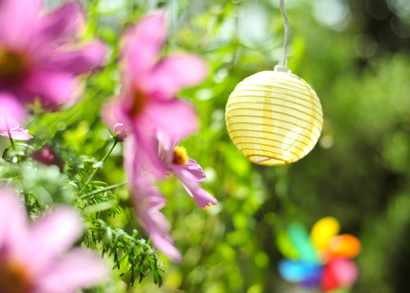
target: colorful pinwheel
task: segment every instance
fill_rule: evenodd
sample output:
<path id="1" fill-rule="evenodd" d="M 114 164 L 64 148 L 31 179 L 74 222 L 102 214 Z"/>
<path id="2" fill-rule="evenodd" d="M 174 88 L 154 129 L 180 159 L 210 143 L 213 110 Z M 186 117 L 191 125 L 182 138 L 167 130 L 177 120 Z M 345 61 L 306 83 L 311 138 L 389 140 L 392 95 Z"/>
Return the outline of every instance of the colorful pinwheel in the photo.
<path id="1" fill-rule="evenodd" d="M 360 241 L 355 236 L 348 234 L 344 234 L 338 235 L 340 228 L 340 224 L 335 218 L 329 217 L 325 217 L 314 224 L 310 236 L 303 225 L 299 223 L 294 223 L 290 225 L 286 231 L 279 232 L 277 236 L 277 245 L 280 251 L 286 258 L 279 263 L 278 267 L 280 275 L 286 280 L 290 282 L 299 283 L 303 288 L 308 289 L 320 286 L 322 292 L 348 292 L 343 291 L 351 287 L 356 280 L 358 275 L 358 270 L 356 265 L 351 259 L 355 257 L 359 254 L 361 247 Z"/>

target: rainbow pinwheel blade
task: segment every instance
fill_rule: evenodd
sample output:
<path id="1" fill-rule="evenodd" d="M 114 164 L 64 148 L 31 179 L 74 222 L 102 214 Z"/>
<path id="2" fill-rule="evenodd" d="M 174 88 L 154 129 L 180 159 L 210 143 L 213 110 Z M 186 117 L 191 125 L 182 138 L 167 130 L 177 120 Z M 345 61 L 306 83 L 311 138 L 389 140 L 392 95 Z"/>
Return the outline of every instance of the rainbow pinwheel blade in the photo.
<path id="1" fill-rule="evenodd" d="M 314 249 L 311 243 L 310 238 L 305 227 L 299 223 L 293 223 L 288 227 L 287 232 L 289 238 L 293 246 L 297 252 L 301 261 L 313 264 L 318 264 L 319 262 Z"/>
<path id="2" fill-rule="evenodd" d="M 335 237 L 339 233 L 340 229 L 340 224 L 335 218 L 331 217 L 325 217 L 316 222 L 313 227 L 311 231 L 311 237 L 312 241 L 316 247 L 320 250 L 325 250 L 328 246 L 331 239 Z"/>
<path id="3" fill-rule="evenodd" d="M 329 243 L 329 251 L 330 253 L 333 257 L 352 258 L 356 257 L 360 252 L 361 248 L 361 244 L 357 237 L 354 236 L 349 234 L 341 234 L 341 235 L 334 237 Z"/>
<path id="4" fill-rule="evenodd" d="M 321 267 L 317 265 L 309 264 L 287 259 L 283 259 L 285 260 L 280 261 L 278 266 L 279 274 L 286 280 L 290 282 L 304 283 L 308 286 L 305 287 L 312 287 L 317 285 L 320 278 L 321 272 Z"/>
<path id="5" fill-rule="evenodd" d="M 358 269 L 355 263 L 349 259 L 345 259 L 341 258 L 339 259 L 335 259 L 330 261 L 329 264 L 329 269 L 332 270 L 337 280 L 340 285 L 340 287 L 346 288 L 347 287 L 351 287 L 357 279 L 358 275 Z"/>
<path id="6" fill-rule="evenodd" d="M 276 244 L 278 248 L 278 249 L 282 254 L 284 256 L 287 258 L 292 259 L 296 259 L 299 257 L 298 253 L 293 246 L 288 236 L 285 231 L 278 231 L 276 235 Z"/>

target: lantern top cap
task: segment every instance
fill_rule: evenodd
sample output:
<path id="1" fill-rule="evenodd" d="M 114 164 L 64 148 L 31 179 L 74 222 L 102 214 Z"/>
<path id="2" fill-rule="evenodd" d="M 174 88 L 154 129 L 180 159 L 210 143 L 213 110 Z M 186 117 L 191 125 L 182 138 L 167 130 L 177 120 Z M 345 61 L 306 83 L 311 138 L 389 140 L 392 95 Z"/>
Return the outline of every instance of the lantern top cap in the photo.
<path id="1" fill-rule="evenodd" d="M 274 68 L 274 71 L 278 72 L 291 73 L 291 70 L 285 67 L 280 65 L 276 65 Z"/>

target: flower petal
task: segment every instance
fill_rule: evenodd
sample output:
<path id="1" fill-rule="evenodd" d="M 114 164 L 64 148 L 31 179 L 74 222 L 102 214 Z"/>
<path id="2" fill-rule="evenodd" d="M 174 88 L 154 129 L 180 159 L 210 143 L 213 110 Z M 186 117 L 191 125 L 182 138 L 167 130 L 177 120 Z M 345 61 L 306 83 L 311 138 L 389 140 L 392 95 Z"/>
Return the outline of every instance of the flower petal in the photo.
<path id="1" fill-rule="evenodd" d="M 26 112 L 22 103 L 16 98 L 12 95 L 8 93 L 2 92 L 0 92 L 0 118 L 3 117 L 7 117 L 11 116 L 12 117 L 19 122 L 21 122 L 25 116 Z M 2 129 L 2 127 L 0 124 L 0 129 Z"/>
<path id="2" fill-rule="evenodd" d="M 205 181 L 206 177 L 204 172 L 202 168 L 196 161 L 191 158 L 190 158 L 188 162 L 184 166 L 194 177 L 196 181 L 201 182 Z"/>
<path id="3" fill-rule="evenodd" d="M 22 128 L 18 128 L 18 129 L 2 131 L 0 128 L 0 133 L 1 136 L 10 137 L 13 139 L 18 140 L 22 140 L 24 141 L 32 138 L 34 137 L 29 134 L 28 135 L 28 130 Z M 1 127 L 1 121 L 0 123 L 0 127 Z"/>
<path id="4" fill-rule="evenodd" d="M 139 208 L 150 209 L 156 209 L 158 210 L 166 206 L 166 200 L 163 196 L 159 188 L 154 185 L 151 177 L 146 174 L 138 176 L 135 182 L 130 182 L 130 187 L 135 205 Z"/>
<path id="5" fill-rule="evenodd" d="M 137 24 L 131 27 L 125 32 L 123 37 L 124 43 L 124 47 L 122 51 L 122 59 L 126 65 L 125 74 L 138 78 L 142 75 L 146 74 L 155 63 L 161 51 L 167 35 L 166 24 L 166 20 L 164 14 L 155 14 L 144 18 Z"/>
<path id="6" fill-rule="evenodd" d="M 203 208 L 210 204 L 210 203 L 215 204 L 217 203 L 217 200 L 205 190 L 201 188 L 200 184 L 196 181 L 194 175 L 189 171 L 182 166 L 174 166 L 173 170 L 173 174 L 179 179 L 189 195 L 193 197 L 198 206 Z"/>
<path id="7" fill-rule="evenodd" d="M 37 70 L 39 71 L 32 72 L 25 82 L 25 90 L 30 93 L 30 98 L 29 102 L 31 102 L 38 97 L 43 106 L 54 108 L 64 104 L 73 103 L 79 98 L 80 88 L 78 82 L 71 76 L 64 72 L 47 70 Z"/>
<path id="8" fill-rule="evenodd" d="M 105 59 L 106 51 L 105 45 L 100 41 L 95 41 L 83 46 L 79 50 L 60 51 L 56 52 L 50 59 L 51 66 L 56 69 L 66 71 L 75 75 L 83 74 L 88 72 L 103 65 Z"/>
<path id="9" fill-rule="evenodd" d="M 173 240 L 169 233 L 169 224 L 167 220 L 163 214 L 159 210 L 153 209 L 137 208 L 137 214 L 143 226 L 146 231 L 150 236 L 154 245 L 158 250 L 166 255 L 176 262 L 180 262 L 182 259 L 180 252 L 175 248 Z"/>
<path id="10" fill-rule="evenodd" d="M 166 101 L 153 101 L 144 108 L 144 116 L 141 120 L 142 123 L 146 128 L 154 126 L 158 132 L 160 131 L 169 137 L 172 141 L 178 141 L 196 131 L 198 127 L 196 110 L 191 105 L 184 101 L 176 98 Z"/>
<path id="11" fill-rule="evenodd" d="M 134 158 L 136 164 L 140 167 L 140 171 L 148 171 L 159 181 L 163 179 L 166 175 L 167 171 L 161 160 L 159 156 L 159 150 L 158 141 L 153 137 L 155 134 L 150 135 L 148 131 L 144 134 L 143 130 L 139 130 L 135 135 L 137 148 L 136 150 L 137 152 Z"/>
<path id="12" fill-rule="evenodd" d="M 189 188 L 187 185 L 183 184 L 184 187 L 188 194 L 192 197 L 193 197 L 197 205 L 203 208 L 211 204 L 215 205 L 218 201 L 210 194 L 202 188 L 200 187 L 193 189 Z"/>
<path id="13" fill-rule="evenodd" d="M 174 241 L 169 233 L 170 227 L 166 217 L 158 210 L 165 206 L 166 201 L 161 192 L 156 186 L 152 184 L 151 178 L 146 175 L 140 175 L 134 182 L 130 182 L 130 188 L 137 216 L 141 224 L 147 233 L 151 238 L 154 246 L 160 251 L 175 261 L 181 261 L 182 257 L 174 245 Z"/>
<path id="14" fill-rule="evenodd" d="M 116 124 L 121 123 L 125 125 L 126 126 L 130 124 L 129 120 L 127 116 L 123 114 L 122 109 L 122 101 L 120 98 L 116 98 L 104 103 L 101 110 L 101 116 L 102 120 L 107 127 L 112 131 L 114 131 L 115 127 Z"/>
<path id="15" fill-rule="evenodd" d="M 14 48 L 21 48 L 26 45 L 30 44 L 31 40 L 35 40 L 37 36 L 36 32 L 39 22 L 38 16 L 41 8 L 42 0 L 32 0 L 28 1 L 24 0 L 2 0 L 0 3 L 0 39 L 2 43 Z"/>
<path id="16" fill-rule="evenodd" d="M 82 234 L 83 228 L 82 222 L 80 216 L 74 209 L 68 208 L 55 209 L 51 214 L 37 220 L 30 231 L 30 248 L 27 249 L 31 252 L 30 261 L 37 262 L 40 264 L 46 264 L 51 259 L 59 256 L 64 252 L 68 250 L 80 236 Z"/>
<path id="17" fill-rule="evenodd" d="M 46 271 L 39 276 L 38 284 L 42 287 L 38 288 L 38 292 L 51 293 L 58 293 L 75 292 L 81 288 L 87 288 L 106 281 L 109 275 L 109 270 L 103 260 L 96 254 L 83 248 L 79 248 L 69 252 Z"/>
<path id="18" fill-rule="evenodd" d="M 158 93 L 162 96 L 168 98 L 174 97 L 181 89 L 199 84 L 202 81 L 206 78 L 207 72 L 206 65 L 203 59 L 198 56 L 191 54 L 182 54 L 178 55 L 173 55 L 164 58 L 154 66 L 150 81 L 153 92 Z"/>
<path id="19" fill-rule="evenodd" d="M 124 153 L 123 157 L 124 165 L 124 169 L 128 182 L 129 182 L 130 190 L 134 189 L 135 182 L 137 181 L 139 173 L 140 173 L 140 166 L 136 160 L 137 152 L 136 146 L 137 146 L 135 139 L 133 136 L 129 136 L 127 141 L 124 142 Z"/>
<path id="20" fill-rule="evenodd" d="M 32 136 L 28 134 L 28 130 L 20 128 L 20 122 L 26 114 L 24 107 L 20 101 L 13 96 L 9 94 L 4 92 L 0 92 L 0 135 L 2 136 L 11 137 L 17 140 L 28 140 L 32 138 Z"/>
<path id="21" fill-rule="evenodd" d="M 14 250 L 18 253 L 20 245 L 26 245 L 26 243 L 23 243 L 28 230 L 25 211 L 22 203 L 19 199 L 17 195 L 9 189 L 4 187 L 0 187 L 0 250 L 5 249 L 9 249 Z"/>
<path id="22" fill-rule="evenodd" d="M 71 2 L 63 5 L 54 11 L 44 16 L 41 20 L 42 21 L 40 29 L 44 39 L 51 41 L 61 38 L 70 36 L 74 36 L 80 29 L 83 25 L 85 17 L 84 12 L 82 5 L 76 2 Z"/>
<path id="23" fill-rule="evenodd" d="M 166 169 L 162 164 L 158 154 L 158 142 L 152 137 L 148 131 L 145 133 L 139 129 L 126 141 L 124 154 L 124 164 L 127 177 L 130 182 L 134 182 L 142 172 L 149 171 L 157 180 L 161 180 L 166 175 Z"/>
<path id="24" fill-rule="evenodd" d="M 168 166 L 172 165 L 172 163 L 174 156 L 174 151 L 175 147 L 177 147 L 179 143 L 179 141 L 172 141 L 167 135 L 160 131 L 157 131 L 157 138 L 160 149 L 159 148 L 160 155 L 164 163 Z"/>
<path id="25" fill-rule="evenodd" d="M 112 130 L 115 130 L 115 125 L 122 123 L 129 131 L 129 135 L 125 144 L 125 148 L 124 163 L 127 176 L 129 181 L 134 181 L 140 172 L 148 170 L 159 180 L 165 176 L 166 170 L 159 157 L 158 148 L 158 142 L 156 138 L 156 131 L 154 122 L 150 121 L 149 117 L 146 116 L 131 122 L 129 115 L 126 114 L 126 106 L 125 96 L 121 96 L 105 104 L 102 109 L 102 119 L 107 126 Z M 153 119 L 159 119 L 161 118 L 155 117 Z"/>

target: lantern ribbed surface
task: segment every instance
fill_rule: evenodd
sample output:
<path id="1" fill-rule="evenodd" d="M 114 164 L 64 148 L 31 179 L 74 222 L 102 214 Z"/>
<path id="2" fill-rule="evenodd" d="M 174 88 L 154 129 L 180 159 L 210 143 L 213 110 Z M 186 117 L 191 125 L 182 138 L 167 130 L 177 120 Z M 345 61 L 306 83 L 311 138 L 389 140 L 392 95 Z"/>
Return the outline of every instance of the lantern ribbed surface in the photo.
<path id="1" fill-rule="evenodd" d="M 226 124 L 229 135 L 234 144 L 240 149 L 251 162 L 270 166 L 287 164 L 299 160 L 311 151 L 318 140 L 322 129 L 323 117 L 320 101 L 315 92 L 304 80 L 291 73 L 272 71 L 263 71 L 249 77 L 239 83 L 229 97 L 226 107 Z"/>

